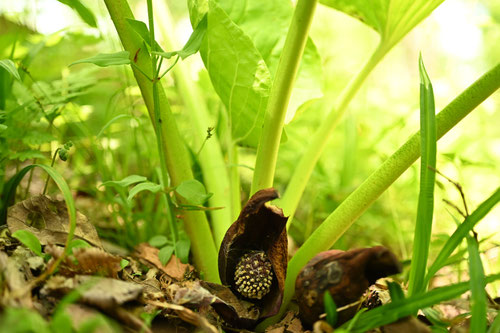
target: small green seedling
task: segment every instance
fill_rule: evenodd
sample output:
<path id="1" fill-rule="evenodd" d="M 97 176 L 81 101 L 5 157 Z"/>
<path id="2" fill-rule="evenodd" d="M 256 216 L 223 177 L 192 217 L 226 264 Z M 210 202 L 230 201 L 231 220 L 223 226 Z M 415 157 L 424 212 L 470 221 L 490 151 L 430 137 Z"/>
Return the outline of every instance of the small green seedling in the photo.
<path id="1" fill-rule="evenodd" d="M 325 291 L 323 301 L 324 299 L 324 305 L 326 316 L 326 320 L 330 326 L 335 327 L 336 324 L 338 319 L 337 307 L 330 293 Z"/>

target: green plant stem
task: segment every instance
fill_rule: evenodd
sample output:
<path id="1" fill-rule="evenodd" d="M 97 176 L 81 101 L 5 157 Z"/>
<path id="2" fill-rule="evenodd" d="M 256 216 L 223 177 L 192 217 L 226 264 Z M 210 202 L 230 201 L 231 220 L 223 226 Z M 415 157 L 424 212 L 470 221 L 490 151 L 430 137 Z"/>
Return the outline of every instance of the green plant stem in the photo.
<path id="1" fill-rule="evenodd" d="M 230 197 L 230 185 L 228 173 L 218 137 L 215 132 L 210 139 L 206 140 L 206 134 L 207 128 L 213 126 L 210 119 L 210 115 L 206 105 L 196 84 L 191 81 L 187 65 L 181 61 L 173 68 L 172 73 L 176 82 L 176 87 L 179 91 L 181 97 L 186 105 L 190 115 L 193 127 L 191 134 L 194 140 L 194 146 L 197 147 L 203 146 L 198 155 L 199 162 L 202 170 L 204 183 L 208 191 L 214 194 L 209 200 L 210 207 L 224 207 L 224 209 L 212 210 L 210 212 L 213 233 L 217 248 L 218 248 L 224 236 L 232 221 L 231 215 L 232 207 Z M 163 39 L 163 43 L 166 49 L 177 50 L 177 44 L 174 39 L 168 32 L 173 31 L 170 14 L 167 6 L 163 0 L 157 3 L 163 19 L 158 20 L 160 29 Z"/>
<path id="2" fill-rule="evenodd" d="M 258 147 L 255 167 L 251 190 L 251 195 L 261 189 L 273 186 L 273 182 L 279 146 L 286 114 L 293 86 L 306 43 L 309 30 L 317 3 L 317 0 L 299 0 L 295 9 L 279 63 L 267 105 L 263 128 Z"/>
<path id="3" fill-rule="evenodd" d="M 288 265 L 284 297 L 279 316 L 283 314 L 294 293 L 295 280 L 301 268 L 314 256 L 318 253 L 329 249 L 350 227 L 359 216 L 407 169 L 416 161 L 420 153 L 420 133 L 417 132 L 373 173 L 329 215 L 293 256 Z M 500 64 L 498 64 L 475 82 L 457 97 L 436 116 L 437 138 L 439 139 L 489 96 L 500 87 Z"/>
<path id="4" fill-rule="evenodd" d="M 160 82 L 158 82 L 159 120 L 161 124 L 162 140 L 161 144 L 165 157 L 165 161 L 171 181 L 171 186 L 176 186 L 185 180 L 194 179 L 186 148 L 179 132 L 168 102 Z M 186 211 L 182 213 L 186 231 L 191 240 L 195 264 L 201 270 L 208 281 L 219 282 L 217 267 L 217 253 L 208 222 L 205 213 L 200 211 Z M 133 15 L 126 0 L 105 0 L 106 6 L 125 50 L 130 52 L 131 60 L 146 73 L 152 73 L 150 57 L 140 37 L 131 29 L 126 20 L 128 18 L 133 19 Z M 157 123 L 154 112 L 153 91 L 153 84 L 136 69 L 132 67 L 134 75 L 140 89 L 151 119 L 155 128 Z M 178 197 L 179 203 L 183 203 L 183 199 Z"/>
<path id="5" fill-rule="evenodd" d="M 51 177 L 48 174 L 42 193 L 42 195 L 45 195 L 47 191 L 49 182 Z M 51 164 L 50 167 L 53 167 L 55 163 L 55 162 L 58 152 L 61 148 L 57 148 L 52 158 Z M 30 179 L 29 179 L 31 182 L 31 177 L 33 173 L 33 169 L 31 169 L 30 172 Z M 29 188 L 29 183 L 28 185 L 28 190 Z M 36 164 L 35 162 L 34 164 Z"/>
<path id="6" fill-rule="evenodd" d="M 235 222 L 239 215 L 241 210 L 240 179 L 239 169 L 238 162 L 238 145 L 229 138 L 230 142 L 231 140 L 229 151 L 229 162 L 230 168 L 229 168 L 231 191 L 231 206 L 232 210 L 231 215 L 231 220 Z"/>
<path id="7" fill-rule="evenodd" d="M 342 118 L 350 102 L 368 76 L 375 67 L 383 58 L 389 50 L 379 45 L 370 58 L 361 70 L 349 83 L 338 98 L 336 105 L 334 107 L 320 127 L 313 136 L 298 164 L 284 193 L 280 203 L 285 215 L 289 216 L 288 223 L 289 227 L 301 197 L 312 173 L 315 166 L 327 144 L 336 126 Z"/>

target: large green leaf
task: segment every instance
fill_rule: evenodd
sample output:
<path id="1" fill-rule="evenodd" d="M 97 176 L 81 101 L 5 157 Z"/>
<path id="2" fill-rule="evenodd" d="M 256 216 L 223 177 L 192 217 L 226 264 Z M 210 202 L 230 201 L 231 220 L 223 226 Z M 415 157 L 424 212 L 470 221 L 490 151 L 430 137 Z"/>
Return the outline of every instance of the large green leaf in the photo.
<path id="1" fill-rule="evenodd" d="M 321 3 L 328 6 L 343 12 L 359 20 L 374 29 L 380 34 L 382 41 L 386 47 L 390 48 L 401 39 L 420 22 L 428 16 L 435 8 L 441 4 L 444 0 L 372 0 L 368 1 L 364 0 L 320 0 Z"/>
<path id="2" fill-rule="evenodd" d="M 241 144 L 256 147 L 259 139 L 271 83 L 271 76 L 264 60 L 248 35 L 234 23 L 222 8 L 214 1 L 209 1 L 207 34 L 200 51 L 214 88 L 225 105 L 229 113 L 232 133 L 233 138 Z"/>
<path id="3" fill-rule="evenodd" d="M 223 10 L 228 14 L 232 21 L 240 27 L 251 39 L 267 65 L 272 76 L 275 75 L 293 14 L 294 8 L 290 0 L 254 0 L 250 1 L 228 0 L 217 0 Z M 287 112 L 287 123 L 292 118 L 299 106 L 308 100 L 322 96 L 321 86 L 322 69 L 320 56 L 313 42 L 310 38 L 307 42 L 299 69 Z"/>

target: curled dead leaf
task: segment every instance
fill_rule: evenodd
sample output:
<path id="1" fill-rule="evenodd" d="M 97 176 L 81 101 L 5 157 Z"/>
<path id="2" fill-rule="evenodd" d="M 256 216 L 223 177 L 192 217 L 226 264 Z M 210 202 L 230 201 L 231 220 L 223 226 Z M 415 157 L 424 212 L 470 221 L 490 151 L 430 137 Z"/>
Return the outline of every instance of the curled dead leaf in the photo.
<path id="1" fill-rule="evenodd" d="M 95 274 L 116 278 L 118 273 L 121 269 L 120 263 L 121 258 L 108 253 L 98 248 L 90 247 L 92 248 L 75 248 L 72 255 L 66 256 L 60 265 L 59 269 L 61 274 L 71 276 L 82 274 L 92 275 Z M 63 254 L 64 250 L 63 248 L 53 245 L 49 245 L 45 247 L 45 252 L 57 259 Z"/>
<path id="2" fill-rule="evenodd" d="M 169 261 L 166 265 L 162 265 L 158 255 L 160 250 L 146 243 L 141 243 L 136 247 L 134 255 L 140 260 L 144 261 L 148 264 L 152 265 L 160 270 L 172 278 L 178 281 L 183 280 L 185 275 L 190 272 L 194 270 L 193 266 L 188 264 L 184 264 L 174 255 L 172 255 Z"/>
<path id="3" fill-rule="evenodd" d="M 331 294 L 338 308 L 357 302 L 368 287 L 374 283 L 377 279 L 401 272 L 401 265 L 395 255 L 386 248 L 381 246 L 369 248 L 355 249 L 347 251 L 333 250 L 322 252 L 315 256 L 299 273 L 295 286 L 296 295 L 300 310 L 300 316 L 306 324 L 312 325 L 324 311 L 323 296 L 327 291 Z M 357 307 L 350 306 L 343 311 L 339 311 L 338 324 L 345 322 L 354 315 Z"/>

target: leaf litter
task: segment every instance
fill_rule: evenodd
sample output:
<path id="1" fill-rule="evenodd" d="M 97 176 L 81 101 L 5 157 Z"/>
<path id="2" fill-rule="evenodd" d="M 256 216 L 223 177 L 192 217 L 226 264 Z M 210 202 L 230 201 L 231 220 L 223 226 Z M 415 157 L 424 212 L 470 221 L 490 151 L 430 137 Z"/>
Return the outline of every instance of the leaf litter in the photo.
<path id="1" fill-rule="evenodd" d="M 77 212 L 77 226 L 74 237 L 80 241 L 63 259 L 54 274 L 40 281 L 40 277 L 65 252 L 63 247 L 68 233 L 68 216 L 64 202 L 52 199 L 46 196 L 37 196 L 21 202 L 9 208 L 7 225 L 0 230 L 0 309 L 6 309 L 0 327 L 18 318 L 30 317 L 29 322 L 44 323 L 57 331 L 65 321 L 74 330 L 83 330 L 87 327 L 94 327 L 94 332 L 219 332 L 223 329 L 228 332 L 249 332 L 262 317 L 262 309 L 257 302 L 243 298 L 231 287 L 207 282 L 199 279 L 198 273 L 192 265 L 183 263 L 174 254 L 164 266 L 158 257 L 159 249 L 146 243 L 139 244 L 132 253 L 124 255 L 111 254 L 104 248 L 95 228 L 83 214 Z M 364 265 L 373 266 L 378 259 L 382 264 L 369 270 L 387 269 L 388 264 L 395 266 L 388 271 L 399 270 L 397 260 L 383 248 L 376 248 L 327 253 L 334 261 L 339 260 L 344 270 L 351 272 L 342 279 L 350 279 L 354 284 L 359 277 L 362 281 L 357 295 L 347 297 L 345 302 L 353 302 L 355 306 L 370 309 L 391 301 L 386 285 L 379 283 L 372 284 L 379 276 L 367 277 L 369 283 L 360 275 L 353 275 L 359 266 L 362 272 Z M 324 320 L 324 313 L 310 322 L 302 322 L 299 312 L 289 311 L 282 320 L 266 329 L 270 333 L 333 332 L 334 328 Z M 239 219 L 235 225 L 240 225 L 254 214 L 267 214 L 280 221 L 284 219 L 281 213 L 270 206 L 262 205 L 275 194 L 269 192 L 262 198 L 250 200 L 246 216 Z M 369 332 L 430 332 L 429 327 L 414 317 L 409 317 Z M 41 245 L 42 252 L 37 254 L 11 235 L 21 229 L 35 235 Z M 277 228 L 278 239 L 283 243 L 286 239 Z M 469 324 L 463 320 L 455 323 L 452 327 Z M 318 282 L 315 274 L 308 286 Z M 374 252 L 376 260 L 370 259 Z M 345 289 L 337 295 L 344 295 Z M 279 245 L 286 248 L 286 243 Z"/>

